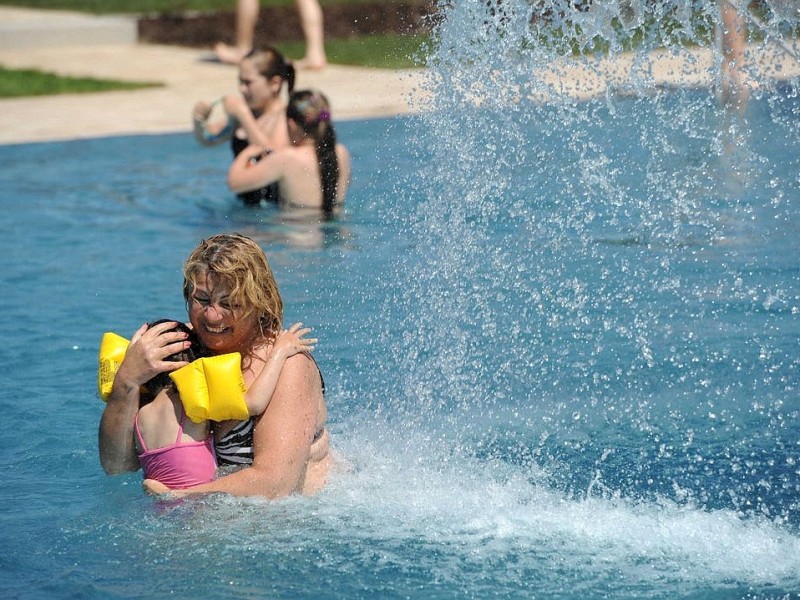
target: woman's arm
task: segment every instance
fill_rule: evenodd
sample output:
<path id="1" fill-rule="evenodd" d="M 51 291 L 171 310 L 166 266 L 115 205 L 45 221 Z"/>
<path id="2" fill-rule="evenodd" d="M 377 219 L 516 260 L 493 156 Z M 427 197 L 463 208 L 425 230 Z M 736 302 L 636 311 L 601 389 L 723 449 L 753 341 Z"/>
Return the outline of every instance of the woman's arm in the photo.
<path id="1" fill-rule="evenodd" d="M 321 382 L 318 369 L 312 359 L 304 354 L 297 354 L 287 360 L 281 372 L 277 388 L 268 407 L 256 424 L 254 432 L 254 461 L 252 466 L 220 478 L 212 482 L 187 489 L 170 491 L 170 495 L 176 497 L 200 493 L 221 492 L 239 496 L 263 496 L 269 498 L 279 498 L 301 491 L 310 457 L 312 444 L 322 403 Z M 147 480 L 144 485 L 149 492 L 162 493 L 167 489 Z"/>
<path id="2" fill-rule="evenodd" d="M 251 145 L 236 156 L 228 171 L 227 181 L 230 189 L 236 193 L 240 193 L 255 190 L 280 180 L 283 176 L 285 168 L 285 155 L 286 149 L 278 150 L 272 152 L 262 147 Z M 251 160 L 260 157 L 257 163 Z"/>
<path id="3" fill-rule="evenodd" d="M 164 358 L 187 347 L 186 334 L 181 332 L 164 332 L 175 327 L 174 323 L 166 322 L 150 328 L 145 324 L 134 334 L 126 351 L 125 356 L 115 377 L 113 387 L 101 417 L 98 435 L 99 456 L 101 464 L 107 475 L 137 470 L 140 466 L 133 436 L 134 419 L 140 404 L 140 386 L 160 372 L 171 371 L 187 363 L 164 361 Z"/>
<path id="4" fill-rule="evenodd" d="M 193 128 L 193 132 L 196 139 L 201 145 L 208 146 L 213 146 L 228 140 L 232 136 L 237 124 L 235 117 L 230 114 L 226 115 L 227 118 L 210 122 L 209 119 L 214 106 L 220 102 L 220 99 L 210 104 L 202 101 L 195 104 L 192 112 Z"/>
<path id="5" fill-rule="evenodd" d="M 286 360 L 297 353 L 313 351 L 317 338 L 304 338 L 303 336 L 311 332 L 311 328 L 302 328 L 302 323 L 295 323 L 288 329 L 281 332 L 276 339 L 266 363 L 245 394 L 245 400 L 250 416 L 257 416 L 264 412 L 270 402 L 278 384 L 282 369 Z"/>
<path id="6" fill-rule="evenodd" d="M 260 128 L 258 122 L 242 96 L 234 94 L 230 94 L 223 98 L 223 105 L 227 114 L 233 117 L 245 131 L 249 144 L 262 147 L 268 147 L 272 146 L 270 138 Z"/>

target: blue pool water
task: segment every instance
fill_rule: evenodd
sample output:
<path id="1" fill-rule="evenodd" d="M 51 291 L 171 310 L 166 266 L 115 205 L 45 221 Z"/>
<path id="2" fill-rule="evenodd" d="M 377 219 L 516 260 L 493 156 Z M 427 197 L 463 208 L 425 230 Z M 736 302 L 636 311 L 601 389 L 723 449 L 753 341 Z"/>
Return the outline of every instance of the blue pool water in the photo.
<path id="1" fill-rule="evenodd" d="M 420 146 L 431 126 L 423 117 L 339 124 L 358 166 L 346 217 L 323 226 L 292 221 L 275 210 L 242 208 L 224 188 L 225 150 L 199 150 L 188 135 L 130 137 L 1 147 L 4 218 L 2 405 L 5 421 L 0 587 L 5 597 L 277 597 L 775 598 L 800 590 L 800 542 L 798 454 L 798 157 L 796 99 L 788 92 L 748 107 L 748 134 L 730 155 L 707 144 L 721 114 L 707 92 L 677 93 L 654 104 L 656 112 L 694 105 L 708 127 L 708 139 L 670 136 L 671 159 L 660 162 L 655 185 L 643 183 L 657 156 L 631 156 L 624 172 L 589 172 L 553 157 L 571 144 L 566 130 L 537 148 L 536 169 L 490 167 L 490 177 L 439 162 L 437 148 Z M 104 330 L 130 335 L 144 319 L 182 315 L 180 262 L 201 237 L 225 230 L 242 230 L 260 239 L 277 273 L 291 320 L 312 324 L 322 340 L 316 353 L 328 381 L 331 425 L 337 451 L 348 465 L 320 496 L 273 502 L 222 498 L 160 506 L 141 494 L 139 474 L 107 478 L 97 464 L 96 429 L 102 406 L 94 390 L 97 345 Z M 619 100 L 614 122 L 605 103 L 584 107 L 593 117 L 578 147 L 601 149 L 612 166 L 630 152 L 625 129 L 657 117 L 640 100 Z M 505 117 L 475 111 L 467 121 L 476 125 Z M 480 144 L 507 143 L 486 129 Z M 523 138 L 543 138 L 532 123 Z M 539 107 L 538 124 L 556 115 Z"/>
<path id="2" fill-rule="evenodd" d="M 797 598 L 800 591 L 800 113 L 797 82 L 774 83 L 751 99 L 742 112 L 723 108 L 711 90 L 648 90 L 640 95 L 544 106 L 494 95 L 480 107 L 445 78 L 432 112 L 421 116 L 338 124 L 338 133 L 354 154 L 354 182 L 344 217 L 324 225 L 273 209 L 241 207 L 223 185 L 227 149 L 199 149 L 189 134 L 130 137 L 0 147 L 4 256 L 0 402 L 5 424 L 0 528 L 0 595 L 15 598 L 492 598 L 629 598 L 756 599 Z M 142 495 L 139 473 L 107 478 L 97 462 L 96 431 L 103 405 L 95 391 L 97 345 L 107 329 L 128 336 L 145 320 L 185 314 L 180 295 L 182 260 L 203 236 L 234 229 L 257 237 L 269 256 L 284 296 L 287 323 L 302 319 L 322 339 L 315 353 L 327 380 L 331 431 L 341 467 L 321 495 L 273 502 L 222 497 L 165 505 Z"/>

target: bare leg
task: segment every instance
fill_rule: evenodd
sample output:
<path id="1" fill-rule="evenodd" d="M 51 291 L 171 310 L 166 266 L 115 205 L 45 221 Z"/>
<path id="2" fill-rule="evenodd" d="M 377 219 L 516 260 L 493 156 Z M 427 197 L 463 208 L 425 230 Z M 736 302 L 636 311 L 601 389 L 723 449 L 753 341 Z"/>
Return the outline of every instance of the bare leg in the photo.
<path id="1" fill-rule="evenodd" d="M 298 10 L 306 44 L 305 57 L 296 63 L 299 68 L 314 69 L 324 69 L 327 65 L 327 59 L 324 46 L 323 12 L 318 0 L 295 0 L 295 4 Z"/>
<path id="2" fill-rule="evenodd" d="M 245 55 L 253 49 L 255 30 L 258 19 L 260 8 L 259 0 L 236 0 L 235 46 L 231 46 L 219 41 L 215 46 L 215 52 L 220 61 L 229 64 L 238 64 Z"/>
<path id="3" fill-rule="evenodd" d="M 750 78 L 744 70 L 745 62 L 745 53 L 746 39 L 744 18 L 740 16 L 733 4 L 727 0 L 721 0 L 722 36 L 722 51 L 723 55 L 722 72 L 723 89 L 727 92 L 746 97 L 750 90 L 757 89 L 759 84 Z"/>

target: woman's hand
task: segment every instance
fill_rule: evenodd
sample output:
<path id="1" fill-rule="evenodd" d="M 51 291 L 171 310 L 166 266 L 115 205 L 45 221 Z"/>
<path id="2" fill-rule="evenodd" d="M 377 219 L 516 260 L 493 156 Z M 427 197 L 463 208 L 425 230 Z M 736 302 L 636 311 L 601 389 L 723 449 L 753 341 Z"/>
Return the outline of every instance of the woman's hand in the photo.
<path id="1" fill-rule="evenodd" d="M 189 364 L 181 361 L 166 361 L 165 358 L 190 346 L 186 333 L 178 331 L 170 331 L 176 327 L 176 322 L 165 322 L 148 328 L 147 324 L 143 325 L 133 336 L 115 378 L 115 386 L 122 383 L 133 386 L 141 386 L 159 373 L 171 371 Z"/>
<path id="2" fill-rule="evenodd" d="M 144 479 L 142 484 L 145 492 L 152 495 L 167 496 L 170 498 L 177 498 L 182 496 L 179 490 L 172 490 L 162 483 L 153 479 Z"/>
<path id="3" fill-rule="evenodd" d="M 305 352 L 312 352 L 314 349 L 314 345 L 318 342 L 318 338 L 308 338 L 302 337 L 312 332 L 311 328 L 303 328 L 302 323 L 297 322 L 287 329 L 282 331 L 277 337 L 273 345 L 272 355 L 284 360 L 298 353 Z"/>
<path id="4" fill-rule="evenodd" d="M 192 112 L 192 118 L 196 121 L 206 121 L 209 117 L 211 113 L 212 109 L 212 104 L 202 101 L 198 101 L 195 105 Z"/>

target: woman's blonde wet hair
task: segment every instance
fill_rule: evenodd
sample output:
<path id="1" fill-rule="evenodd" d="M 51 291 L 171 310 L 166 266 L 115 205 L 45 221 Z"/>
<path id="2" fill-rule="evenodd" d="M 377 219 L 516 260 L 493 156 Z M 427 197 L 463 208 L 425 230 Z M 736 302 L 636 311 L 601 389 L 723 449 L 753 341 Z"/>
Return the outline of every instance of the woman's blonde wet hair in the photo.
<path id="1" fill-rule="evenodd" d="M 191 303 L 196 281 L 207 274 L 214 284 L 222 283 L 230 289 L 230 303 L 241 308 L 243 318 L 256 314 L 259 322 L 261 338 L 270 341 L 276 337 L 281 330 L 283 318 L 283 305 L 276 281 L 263 250 L 252 238 L 236 233 L 216 235 L 202 241 L 190 255 L 184 264 L 184 277 L 183 294 L 188 307 Z"/>

